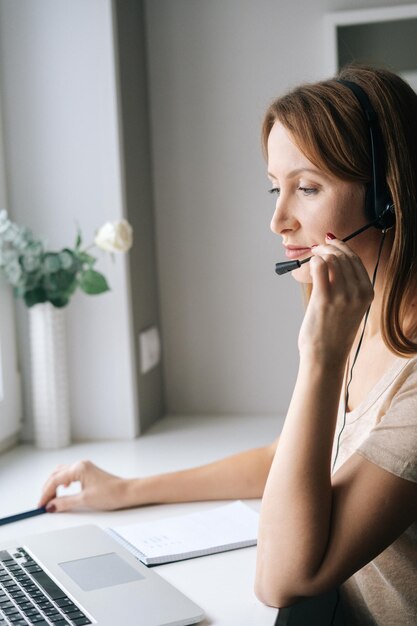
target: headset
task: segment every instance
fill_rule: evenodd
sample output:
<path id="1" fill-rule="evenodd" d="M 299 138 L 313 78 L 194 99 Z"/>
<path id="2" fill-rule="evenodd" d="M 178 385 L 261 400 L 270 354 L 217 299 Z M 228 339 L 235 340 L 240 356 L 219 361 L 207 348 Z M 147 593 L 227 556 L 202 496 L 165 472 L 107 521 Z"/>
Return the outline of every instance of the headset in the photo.
<path id="1" fill-rule="evenodd" d="M 356 83 L 341 79 L 336 81 L 351 90 L 356 97 L 366 118 L 369 132 L 372 167 L 372 181 L 366 186 L 365 201 L 365 213 L 368 223 L 341 240 L 345 242 L 360 234 L 372 226 L 384 231 L 394 226 L 395 222 L 395 208 L 386 182 L 385 157 L 386 152 L 377 114 L 372 105 L 366 92 Z M 275 264 L 275 271 L 279 276 L 291 271 L 310 261 L 311 257 L 301 260 L 295 260 Z"/>

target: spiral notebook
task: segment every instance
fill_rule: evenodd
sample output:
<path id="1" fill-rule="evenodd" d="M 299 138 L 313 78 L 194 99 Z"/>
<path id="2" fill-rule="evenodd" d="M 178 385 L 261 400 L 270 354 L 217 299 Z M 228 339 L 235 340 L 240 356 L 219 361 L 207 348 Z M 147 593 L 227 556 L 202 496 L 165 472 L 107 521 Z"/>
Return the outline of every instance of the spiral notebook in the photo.
<path id="1" fill-rule="evenodd" d="M 232 503 L 201 512 L 161 519 L 151 522 L 126 525 L 106 529 L 109 533 L 142 562 L 147 565 L 157 565 L 211 554 L 256 545 L 258 528 L 259 514 L 241 501 L 237 501 Z"/>

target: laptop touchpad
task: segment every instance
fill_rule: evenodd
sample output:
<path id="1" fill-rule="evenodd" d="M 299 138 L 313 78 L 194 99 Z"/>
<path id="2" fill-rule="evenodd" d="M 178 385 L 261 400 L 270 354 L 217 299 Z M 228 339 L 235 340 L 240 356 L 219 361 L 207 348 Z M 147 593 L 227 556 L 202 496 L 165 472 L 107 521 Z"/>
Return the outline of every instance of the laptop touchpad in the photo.
<path id="1" fill-rule="evenodd" d="M 144 577 L 119 556 L 115 553 L 111 553 L 60 563 L 58 564 L 82 590 L 89 591 L 144 579 Z"/>

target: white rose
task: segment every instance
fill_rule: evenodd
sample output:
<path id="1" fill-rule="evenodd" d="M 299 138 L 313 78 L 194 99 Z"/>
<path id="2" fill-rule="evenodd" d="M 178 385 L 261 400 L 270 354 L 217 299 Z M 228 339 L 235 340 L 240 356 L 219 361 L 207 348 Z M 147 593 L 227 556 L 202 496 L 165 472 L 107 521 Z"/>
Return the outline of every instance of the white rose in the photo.
<path id="1" fill-rule="evenodd" d="M 127 252 L 133 244 L 133 232 L 129 223 L 123 219 L 124 220 L 113 222 L 106 222 L 99 230 L 94 241 L 95 245 L 107 252 Z"/>

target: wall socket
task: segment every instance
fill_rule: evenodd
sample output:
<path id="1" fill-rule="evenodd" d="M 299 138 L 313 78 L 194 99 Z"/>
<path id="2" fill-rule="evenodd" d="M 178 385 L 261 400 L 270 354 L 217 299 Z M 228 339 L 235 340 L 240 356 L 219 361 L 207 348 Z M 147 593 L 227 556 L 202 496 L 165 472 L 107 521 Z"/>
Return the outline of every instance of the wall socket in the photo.
<path id="1" fill-rule="evenodd" d="M 159 332 L 156 326 L 152 326 L 142 331 L 139 335 L 140 368 L 141 373 L 144 374 L 151 370 L 159 364 L 161 356 L 161 346 Z"/>

